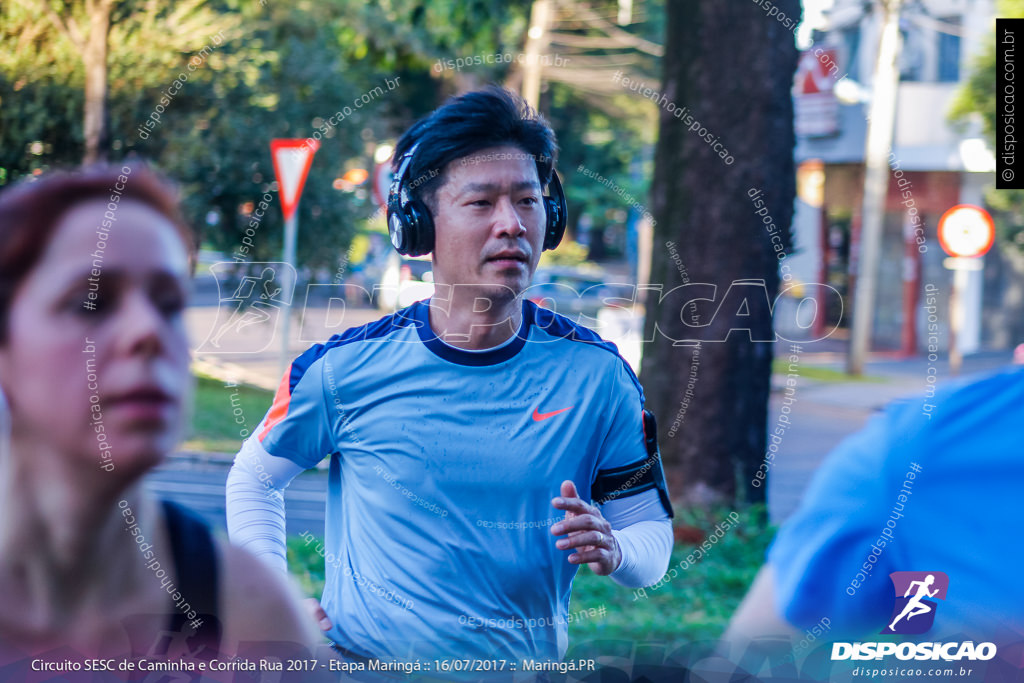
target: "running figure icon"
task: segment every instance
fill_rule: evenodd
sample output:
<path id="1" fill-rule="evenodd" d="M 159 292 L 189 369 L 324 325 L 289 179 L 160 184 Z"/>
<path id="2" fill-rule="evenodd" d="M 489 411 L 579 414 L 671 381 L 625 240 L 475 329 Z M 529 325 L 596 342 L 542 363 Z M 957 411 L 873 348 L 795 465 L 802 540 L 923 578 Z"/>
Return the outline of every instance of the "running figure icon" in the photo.
<path id="1" fill-rule="evenodd" d="M 265 267 L 259 277 L 245 276 L 230 298 L 221 302 L 235 303 L 235 309 L 228 320 L 211 339 L 210 343 L 215 347 L 220 347 L 220 339 L 229 331 L 240 332 L 244 328 L 257 323 L 262 323 L 271 320 L 271 313 L 266 309 L 277 309 L 283 302 L 281 298 L 282 288 L 275 286 L 275 268 Z"/>
<path id="2" fill-rule="evenodd" d="M 917 591 L 913 597 L 908 601 L 901 612 L 892 622 L 889 626 L 889 630 L 895 632 L 895 626 L 899 621 L 905 617 L 908 622 L 912 617 L 927 613 L 932 611 L 932 607 L 921 600 L 926 597 L 930 598 L 935 596 L 939 591 L 938 587 L 933 591 L 928 590 L 935 583 L 935 578 L 933 574 L 928 574 L 923 581 L 912 581 L 902 597 L 907 598 L 917 585 Z"/>

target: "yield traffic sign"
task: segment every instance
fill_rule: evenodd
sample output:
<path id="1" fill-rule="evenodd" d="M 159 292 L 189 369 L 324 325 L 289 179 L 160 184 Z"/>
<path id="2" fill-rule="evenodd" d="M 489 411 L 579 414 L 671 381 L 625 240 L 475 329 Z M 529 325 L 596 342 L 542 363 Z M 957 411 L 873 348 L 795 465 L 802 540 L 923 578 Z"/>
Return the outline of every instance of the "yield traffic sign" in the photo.
<path id="1" fill-rule="evenodd" d="M 271 144 L 272 158 L 279 189 L 279 195 L 285 220 L 287 221 L 294 215 L 315 153 L 319 146 L 319 141 L 310 138 L 306 139 L 272 139 Z"/>

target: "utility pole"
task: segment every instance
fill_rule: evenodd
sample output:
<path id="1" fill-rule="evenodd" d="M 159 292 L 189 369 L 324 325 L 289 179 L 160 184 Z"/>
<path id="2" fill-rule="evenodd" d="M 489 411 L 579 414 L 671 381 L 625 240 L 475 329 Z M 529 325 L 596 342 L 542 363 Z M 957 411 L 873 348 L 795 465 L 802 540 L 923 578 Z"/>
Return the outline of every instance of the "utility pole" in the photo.
<path id="1" fill-rule="evenodd" d="M 548 26 L 550 15 L 550 0 L 534 0 L 531 10 L 530 25 L 528 31 L 525 52 L 525 62 L 523 74 L 522 97 L 536 110 L 539 106 L 539 101 L 542 69 L 541 58 L 546 53 L 549 42 Z"/>
<path id="2" fill-rule="evenodd" d="M 284 374 L 293 359 L 290 348 L 290 324 L 295 300 L 296 268 L 297 218 L 294 212 L 285 219 L 283 255 L 285 266 L 282 272 L 282 288 L 287 301 L 282 307 L 282 335 L 279 366 L 280 366 L 280 374 Z"/>
<path id="3" fill-rule="evenodd" d="M 621 26 L 628 26 L 632 21 L 633 0 L 618 0 L 617 24 Z"/>
<path id="4" fill-rule="evenodd" d="M 899 77 L 897 62 L 900 51 L 899 19 L 903 0 L 878 0 L 884 14 L 873 83 L 865 155 L 865 171 L 859 263 L 854 294 L 850 341 L 846 370 L 851 375 L 862 375 L 871 337 L 877 287 L 877 277 L 889 176 L 888 158 L 892 145 L 896 100 Z"/>

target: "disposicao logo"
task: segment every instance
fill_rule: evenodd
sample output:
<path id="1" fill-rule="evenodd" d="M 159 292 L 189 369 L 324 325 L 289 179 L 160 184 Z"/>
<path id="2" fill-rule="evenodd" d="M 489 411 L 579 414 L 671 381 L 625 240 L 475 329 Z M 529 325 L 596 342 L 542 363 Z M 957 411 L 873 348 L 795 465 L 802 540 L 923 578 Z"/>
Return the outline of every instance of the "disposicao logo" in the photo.
<path id="1" fill-rule="evenodd" d="M 948 576 L 942 571 L 924 572 L 903 571 L 890 573 L 890 578 L 894 586 L 896 598 L 889 624 L 881 633 L 888 634 L 916 635 L 925 633 L 933 626 L 938 604 L 933 598 L 945 600 L 949 582 Z"/>
<path id="2" fill-rule="evenodd" d="M 950 578 L 945 573 L 936 571 L 926 572 L 903 571 L 890 573 L 895 593 L 895 603 L 887 625 L 880 634 L 919 635 L 925 633 L 933 627 L 938 605 L 936 599 L 945 600 Z M 879 642 L 833 643 L 831 660 L 860 660 L 881 659 L 887 656 L 895 656 L 901 660 L 991 660 L 998 650 L 992 642 L 975 643 L 971 641 L 959 642 L 919 642 Z"/>

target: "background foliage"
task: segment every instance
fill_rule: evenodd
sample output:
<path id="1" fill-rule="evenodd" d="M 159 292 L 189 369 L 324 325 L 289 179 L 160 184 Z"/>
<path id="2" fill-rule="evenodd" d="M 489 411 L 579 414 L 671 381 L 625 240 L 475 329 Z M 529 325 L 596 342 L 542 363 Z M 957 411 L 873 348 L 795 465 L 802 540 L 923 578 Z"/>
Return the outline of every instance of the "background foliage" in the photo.
<path id="1" fill-rule="evenodd" d="M 309 137 L 330 117 L 389 78 L 400 83 L 329 129 L 315 158 L 299 210 L 298 260 L 311 271 L 336 267 L 359 231 L 384 229 L 382 220 L 368 221 L 377 209 L 367 183 L 339 191 L 334 181 L 352 168 L 372 170 L 375 147 L 394 141 L 407 126 L 453 94 L 494 81 L 518 89 L 522 68 L 513 61 L 457 69 L 443 68 L 442 60 L 498 53 L 517 55 L 524 49 L 530 1 L 469 0 L 362 2 L 352 0 L 300 1 L 295 3 L 194 0 L 178 3 L 113 0 L 109 39 L 106 158 L 113 162 L 134 156 L 150 160 L 181 184 L 187 215 L 206 246 L 230 255 L 239 246 L 262 195 L 277 192 L 268 146 L 272 137 Z M 84 149 L 82 118 L 84 77 L 81 56 L 45 13 L 46 4 L 88 26 L 85 3 L 50 0 L 11 0 L 0 8 L 0 185 L 49 168 L 80 163 Z M 541 106 L 556 128 L 562 149 L 561 172 L 569 187 L 571 233 L 582 215 L 596 236 L 592 257 L 621 256 L 621 250 L 606 253 L 602 238 L 606 227 L 621 227 L 627 218 L 626 203 L 608 188 L 575 173 L 580 164 L 611 179 L 644 203 L 654 128 L 654 107 L 620 93 L 608 98 L 552 79 L 543 92 Z M 259 221 L 250 260 L 274 260 L 280 253 L 284 222 L 276 205 Z M 190 60 L 201 53 L 206 57 L 168 104 L 148 139 L 138 131 Z M 630 29 L 655 41 L 660 38 L 660 8 L 653 9 Z M 563 30 L 582 36 L 592 32 L 585 22 L 569 23 Z M 655 77 L 657 60 L 645 59 L 637 66 Z M 594 58 L 573 53 L 586 74 Z M 616 2 L 594 4 L 603 14 L 613 13 Z"/>

